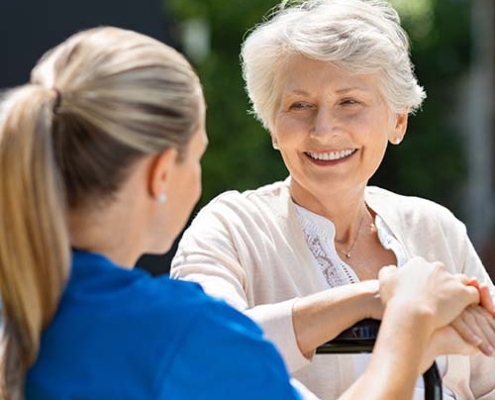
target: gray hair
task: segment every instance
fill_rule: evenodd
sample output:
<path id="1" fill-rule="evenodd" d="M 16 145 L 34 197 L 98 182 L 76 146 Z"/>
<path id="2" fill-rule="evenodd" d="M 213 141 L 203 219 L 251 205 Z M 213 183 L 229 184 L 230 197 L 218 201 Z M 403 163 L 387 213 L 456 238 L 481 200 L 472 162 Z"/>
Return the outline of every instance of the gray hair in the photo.
<path id="1" fill-rule="evenodd" d="M 408 36 L 400 25 L 400 19 L 396 11 L 389 3 L 378 0 L 308 0 L 301 3 L 287 5 L 287 0 L 274 12 L 269 20 L 258 25 L 249 33 L 242 46 L 241 58 L 246 88 L 256 116 L 267 129 L 274 116 L 279 94 L 277 89 L 281 67 L 290 55 L 299 54 L 311 59 L 332 63 L 349 72 L 357 74 L 378 73 L 381 91 L 390 109 L 394 112 L 415 112 L 420 106 L 426 95 L 424 90 L 418 83 L 414 73 L 414 67 L 410 59 Z"/>

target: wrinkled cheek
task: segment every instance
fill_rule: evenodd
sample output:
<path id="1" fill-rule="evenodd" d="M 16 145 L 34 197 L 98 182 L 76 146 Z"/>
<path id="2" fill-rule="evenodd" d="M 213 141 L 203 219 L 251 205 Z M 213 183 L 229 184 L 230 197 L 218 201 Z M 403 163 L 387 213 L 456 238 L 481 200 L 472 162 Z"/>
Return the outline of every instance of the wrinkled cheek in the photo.
<path id="1" fill-rule="evenodd" d="M 281 151 L 281 155 L 284 163 L 286 167 L 291 175 L 297 174 L 297 172 L 303 169 L 303 165 L 302 161 L 296 151 L 292 150 L 293 151 Z"/>
<path id="2" fill-rule="evenodd" d="M 295 121 L 294 122 L 281 125 L 277 131 L 277 136 L 280 140 L 285 141 L 290 143 L 294 141 L 295 139 L 299 137 L 307 131 L 307 127 Z"/>
<path id="3" fill-rule="evenodd" d="M 300 130 L 300 126 L 298 123 L 298 121 L 291 118 L 283 117 L 277 119 L 274 125 L 274 129 L 272 130 L 271 134 L 281 141 L 285 141 L 289 140 L 292 135 Z"/>

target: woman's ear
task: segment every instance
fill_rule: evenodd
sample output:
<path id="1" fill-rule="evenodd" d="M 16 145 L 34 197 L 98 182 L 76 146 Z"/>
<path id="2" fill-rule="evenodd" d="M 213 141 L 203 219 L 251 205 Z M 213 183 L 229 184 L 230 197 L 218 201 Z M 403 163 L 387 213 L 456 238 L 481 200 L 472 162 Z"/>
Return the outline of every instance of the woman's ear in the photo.
<path id="1" fill-rule="evenodd" d="M 397 145 L 401 143 L 406 133 L 408 122 L 408 111 L 401 113 L 395 113 L 392 122 L 392 126 L 389 134 L 389 138 L 390 143 Z"/>
<path id="2" fill-rule="evenodd" d="M 170 176 L 174 173 L 174 169 L 178 162 L 178 152 L 176 148 L 169 148 L 156 156 L 150 164 L 149 175 L 149 191 L 151 196 L 158 201 L 163 202 L 166 200 L 168 184 L 170 180 Z"/>
<path id="3" fill-rule="evenodd" d="M 276 138 L 273 134 L 269 135 L 271 136 L 272 144 L 273 149 L 278 150 L 279 150 L 278 145 L 278 143 Z"/>

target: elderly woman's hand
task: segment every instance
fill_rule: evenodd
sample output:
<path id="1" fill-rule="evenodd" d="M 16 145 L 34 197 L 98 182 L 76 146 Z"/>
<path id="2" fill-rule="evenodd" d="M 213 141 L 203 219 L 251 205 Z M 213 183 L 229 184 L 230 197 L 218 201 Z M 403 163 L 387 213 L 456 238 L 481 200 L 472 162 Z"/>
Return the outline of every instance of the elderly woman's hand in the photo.
<path id="1" fill-rule="evenodd" d="M 471 344 L 462 337 L 456 329 L 455 329 L 450 325 L 439 329 L 434 332 L 431 338 L 427 348 L 423 355 L 421 363 L 420 372 L 423 373 L 431 366 L 435 359 L 439 356 L 452 354 L 465 355 L 469 356 L 479 353 L 479 348 Z"/>
<path id="2" fill-rule="evenodd" d="M 471 305 L 464 310 L 462 314 L 453 321 L 451 325 L 463 339 L 465 341 L 479 348 L 487 356 L 495 356 L 495 318 L 486 309 L 479 305 Z"/>
<path id="3" fill-rule="evenodd" d="M 470 305 L 451 325 L 465 341 L 477 347 L 486 355 L 491 356 L 495 356 L 495 307 L 487 284 L 478 282 L 476 278 L 471 278 L 465 284 L 478 288 L 480 296 L 480 301 L 479 305 Z"/>

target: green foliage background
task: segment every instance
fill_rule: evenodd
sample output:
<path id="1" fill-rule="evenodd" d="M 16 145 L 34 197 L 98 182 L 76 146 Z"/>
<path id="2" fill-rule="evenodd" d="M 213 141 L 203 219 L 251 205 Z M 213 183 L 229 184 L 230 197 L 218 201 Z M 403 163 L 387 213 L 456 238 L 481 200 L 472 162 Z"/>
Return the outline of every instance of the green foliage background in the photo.
<path id="1" fill-rule="evenodd" d="M 396 0 L 392 2 L 397 8 L 412 42 L 412 56 L 420 83 L 426 88 L 428 96 L 422 110 L 410 119 L 408 134 L 400 147 L 391 146 L 382 165 L 371 183 L 400 193 L 425 197 L 438 202 L 460 213 L 459 195 L 466 172 L 465 157 L 460 133 L 451 122 L 456 104 L 456 85 L 469 65 L 469 0 Z M 171 0 L 168 6 L 179 23 L 194 18 L 203 18 L 209 23 L 211 31 L 211 48 L 209 54 L 195 66 L 203 83 L 207 106 L 207 127 L 210 143 L 203 162 L 203 194 L 200 205 L 204 204 L 220 192 L 230 189 L 244 190 L 287 177 L 287 172 L 277 152 L 272 149 L 269 135 L 248 112 L 249 106 L 242 79 L 239 61 L 240 44 L 246 32 L 262 19 L 270 9 L 279 3 L 275 0 Z"/>

